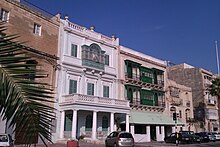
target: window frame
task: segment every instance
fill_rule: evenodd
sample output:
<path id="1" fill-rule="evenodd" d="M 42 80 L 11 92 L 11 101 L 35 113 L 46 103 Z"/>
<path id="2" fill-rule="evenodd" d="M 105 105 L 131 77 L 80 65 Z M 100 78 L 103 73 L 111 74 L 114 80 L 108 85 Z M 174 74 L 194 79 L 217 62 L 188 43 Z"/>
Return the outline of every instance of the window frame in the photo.
<path id="1" fill-rule="evenodd" d="M 76 57 L 77 58 L 78 47 L 79 46 L 73 43 L 71 43 L 71 51 L 70 56 L 72 57 Z M 74 47 L 76 48 L 73 48 Z M 73 52 L 73 50 L 74 50 L 74 51 Z"/>
<path id="2" fill-rule="evenodd" d="M 43 35 L 42 34 L 42 25 L 38 24 L 39 23 L 34 23 L 34 26 L 33 33 L 39 36 Z"/>
<path id="3" fill-rule="evenodd" d="M 69 81 L 69 94 L 76 94 L 77 92 L 77 80 L 71 79 Z M 71 87 L 71 82 L 75 83 L 73 85 L 73 90 Z"/>
<path id="4" fill-rule="evenodd" d="M 8 10 L 1 8 L 1 21 L 6 22 L 10 21 L 9 20 L 9 16 L 10 12 Z M 5 18 L 5 17 L 2 16 L 6 16 L 6 18 L 6 19 L 2 19 Z M 5 14 L 6 14 L 7 15 L 5 15 Z"/>

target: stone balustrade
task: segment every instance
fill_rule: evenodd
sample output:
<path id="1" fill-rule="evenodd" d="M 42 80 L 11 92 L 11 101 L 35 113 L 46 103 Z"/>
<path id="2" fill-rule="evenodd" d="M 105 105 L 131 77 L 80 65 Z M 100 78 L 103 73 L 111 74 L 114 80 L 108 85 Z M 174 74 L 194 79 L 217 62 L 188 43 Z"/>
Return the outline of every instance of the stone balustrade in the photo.
<path id="1" fill-rule="evenodd" d="M 112 107 L 129 107 L 129 102 L 126 100 L 120 100 L 116 99 L 108 98 L 93 96 L 78 94 L 72 94 L 74 95 L 69 95 L 63 96 L 61 103 L 75 103 L 82 104 L 99 105 L 108 105 Z"/>

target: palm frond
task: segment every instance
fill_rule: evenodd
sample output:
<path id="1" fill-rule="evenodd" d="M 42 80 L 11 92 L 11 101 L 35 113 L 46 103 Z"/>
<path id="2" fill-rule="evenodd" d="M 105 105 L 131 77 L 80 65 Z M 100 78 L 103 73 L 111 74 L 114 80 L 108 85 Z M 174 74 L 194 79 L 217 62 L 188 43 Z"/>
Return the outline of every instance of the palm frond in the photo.
<path id="1" fill-rule="evenodd" d="M 3 118 L 9 120 L 11 126 L 17 128 L 13 131 L 22 134 L 22 138 L 26 145 L 28 146 L 39 136 L 46 145 L 44 138 L 51 142 L 51 132 L 49 131 L 51 127 L 51 120 L 55 118 L 53 107 L 53 93 L 48 84 L 47 83 L 39 82 L 41 78 L 46 78 L 44 71 L 30 68 L 37 65 L 27 64 L 25 63 L 32 58 L 26 56 L 23 51 L 24 47 L 18 42 L 12 42 L 18 35 L 14 35 L 8 36 L 0 36 L 0 111 Z M 0 24 L 0 32 L 4 31 L 5 27 Z M 34 75 L 35 80 L 30 80 L 29 76 Z"/>

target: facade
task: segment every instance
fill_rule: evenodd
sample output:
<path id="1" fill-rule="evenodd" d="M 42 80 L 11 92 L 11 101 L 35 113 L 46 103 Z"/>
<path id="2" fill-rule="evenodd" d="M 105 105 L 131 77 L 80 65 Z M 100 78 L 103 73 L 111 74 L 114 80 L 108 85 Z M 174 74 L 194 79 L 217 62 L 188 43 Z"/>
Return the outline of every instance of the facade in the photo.
<path id="1" fill-rule="evenodd" d="M 43 80 L 52 86 L 49 88 L 54 88 L 56 77 L 56 70 L 55 72 L 58 57 L 57 56 L 58 45 L 59 27 L 59 16 L 54 16 L 30 4 L 26 3 L 22 3 L 18 0 L 1 0 L 0 4 L 0 8 L 1 14 L 0 21 L 6 23 L 7 30 L 4 32 L 9 35 L 16 34 L 21 37 L 16 39 L 17 41 L 24 42 L 25 49 L 26 55 L 33 57 L 28 63 L 34 64 L 38 67 L 43 70 L 47 70 L 45 74 L 49 77 Z M 0 123 L 1 125 L 0 129 L 1 133 L 11 133 L 11 129 L 10 129 L 5 125 L 6 121 Z M 15 133 L 15 143 L 18 144 L 22 143 L 19 135 Z M 42 65 L 38 66 L 37 65 Z"/>
<path id="2" fill-rule="evenodd" d="M 152 57 L 133 50 L 122 46 L 120 46 L 119 55 L 119 65 L 118 69 L 119 79 L 120 83 L 118 88 L 120 92 L 118 97 L 121 97 L 125 99 L 129 100 L 130 104 L 131 111 L 130 118 L 130 131 L 134 137 L 136 142 L 148 142 L 154 140 L 159 141 L 163 141 L 164 137 L 172 132 L 172 128 L 175 124 L 171 117 L 167 114 L 163 113 L 166 107 L 165 91 L 166 65 L 165 61 L 160 60 Z"/>
<path id="3" fill-rule="evenodd" d="M 181 125 L 177 126 L 177 132 L 178 131 L 195 131 L 194 122 L 193 108 L 192 97 L 192 89 L 189 87 L 183 86 L 185 85 L 178 84 L 174 81 L 167 78 L 166 79 L 166 107 L 167 105 L 165 112 L 171 116 L 172 117 L 173 117 L 173 113 L 177 113 L 177 119 L 184 125 Z M 176 130 L 173 130 L 174 133 Z"/>
<path id="4" fill-rule="evenodd" d="M 111 38 L 99 33 L 95 32 L 93 26 L 89 29 L 70 22 L 69 22 L 66 16 L 66 20 L 61 20 L 60 48 L 59 53 L 60 59 L 59 61 L 60 67 L 57 74 L 57 106 L 56 104 L 57 113 L 56 128 L 53 139 L 55 142 L 72 138 L 77 138 L 82 137 L 86 139 L 93 140 L 102 139 L 106 138 L 107 134 L 120 127 L 116 120 L 125 121 L 125 130 L 129 131 L 129 117 L 130 111 L 129 102 L 122 97 L 118 97 L 118 83 L 117 79 L 118 75 L 118 62 L 117 49 L 120 41 L 114 37 Z"/>
<path id="5" fill-rule="evenodd" d="M 206 70 L 201 68 L 196 68 L 187 64 L 182 64 L 178 65 L 172 66 L 168 68 L 168 78 L 174 80 L 179 84 L 181 84 L 192 88 L 192 97 L 194 109 L 194 115 L 195 121 L 194 123 L 196 132 L 205 131 L 211 132 L 212 131 L 219 131 L 219 127 L 218 104 L 217 98 L 211 95 L 207 89 L 211 83 L 212 79 L 215 78 L 215 75 L 209 71 Z"/>

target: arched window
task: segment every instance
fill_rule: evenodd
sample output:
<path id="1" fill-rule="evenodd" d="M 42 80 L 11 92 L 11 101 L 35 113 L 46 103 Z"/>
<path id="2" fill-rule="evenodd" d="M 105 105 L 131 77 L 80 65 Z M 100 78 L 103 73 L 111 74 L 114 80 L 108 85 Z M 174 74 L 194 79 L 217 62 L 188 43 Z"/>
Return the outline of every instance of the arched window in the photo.
<path id="1" fill-rule="evenodd" d="M 86 120 L 85 127 L 86 131 L 91 131 L 92 129 L 92 115 L 88 115 L 86 116 Z"/>
<path id="2" fill-rule="evenodd" d="M 105 116 L 103 116 L 102 121 L 102 131 L 108 131 L 108 118 Z"/>

